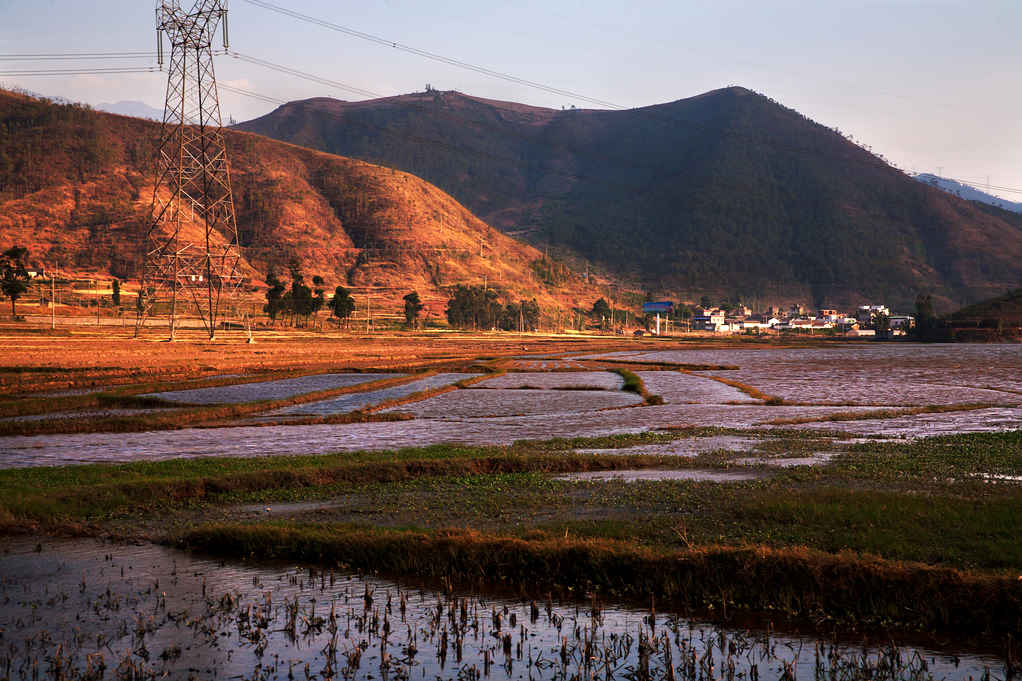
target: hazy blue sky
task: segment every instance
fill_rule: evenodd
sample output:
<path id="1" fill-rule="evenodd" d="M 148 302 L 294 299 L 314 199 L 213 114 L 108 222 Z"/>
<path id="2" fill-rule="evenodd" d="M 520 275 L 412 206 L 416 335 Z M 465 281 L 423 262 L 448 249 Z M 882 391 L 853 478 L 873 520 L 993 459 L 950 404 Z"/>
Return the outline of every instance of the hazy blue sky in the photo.
<path id="1" fill-rule="evenodd" d="M 275 4 L 410 45 L 630 107 L 680 99 L 733 83 L 760 91 L 826 125 L 849 132 L 904 169 L 937 172 L 983 185 L 988 175 L 994 185 L 1022 188 L 1022 40 L 1022 3 L 1017 0 L 895 0 L 711 1 L 591 0 L 445 1 L 379 0 L 355 3 L 323 0 L 273 0 Z M 422 90 L 427 82 L 440 89 L 556 107 L 580 102 L 458 69 L 291 19 L 239 0 L 230 1 L 232 49 L 387 95 Z M 154 49 L 153 2 L 149 0 L 0 0 L 0 54 Z M 91 103 L 138 99 L 161 109 L 164 83 L 160 74 L 118 76 L 0 77 L 2 83 Z M 347 99 L 362 98 L 221 56 L 217 75 L 228 83 L 286 100 L 324 95 Z M 272 106 L 224 92 L 224 113 L 241 120 L 267 112 Z M 0 60 L 0 72 L 35 64 Z M 1022 194 L 1002 193 L 1007 198 L 1022 200 Z M 49 61 L 43 68 L 69 66 Z"/>

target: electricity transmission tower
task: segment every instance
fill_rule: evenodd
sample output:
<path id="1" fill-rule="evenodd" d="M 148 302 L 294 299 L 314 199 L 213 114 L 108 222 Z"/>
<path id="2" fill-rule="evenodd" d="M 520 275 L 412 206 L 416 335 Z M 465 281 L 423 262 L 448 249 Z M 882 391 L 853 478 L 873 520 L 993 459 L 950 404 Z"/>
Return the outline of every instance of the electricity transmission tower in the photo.
<path id="1" fill-rule="evenodd" d="M 156 176 L 150 219 L 145 239 L 142 277 L 135 336 L 158 303 L 169 306 L 171 340 L 174 335 L 179 306 L 188 307 L 199 315 L 212 341 L 218 324 L 235 301 L 241 285 L 238 233 L 213 62 L 213 43 L 220 28 L 225 49 L 228 45 L 227 0 L 197 0 L 190 10 L 181 9 L 180 0 L 158 0 L 156 10 L 159 65 L 164 66 L 164 33 L 171 43 L 165 109 L 156 161 Z"/>

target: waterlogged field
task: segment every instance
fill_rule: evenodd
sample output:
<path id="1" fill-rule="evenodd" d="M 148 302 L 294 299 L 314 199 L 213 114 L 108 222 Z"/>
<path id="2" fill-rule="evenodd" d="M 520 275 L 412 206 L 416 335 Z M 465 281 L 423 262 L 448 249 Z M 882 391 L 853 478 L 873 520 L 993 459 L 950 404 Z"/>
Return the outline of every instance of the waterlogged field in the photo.
<path id="1" fill-rule="evenodd" d="M 325 415 L 344 414 L 378 405 L 387 401 L 404 398 L 417 393 L 447 386 L 475 376 L 474 374 L 458 373 L 442 373 L 396 386 L 367 392 L 346 395 L 267 412 L 265 416 Z"/>
<path id="2" fill-rule="evenodd" d="M 886 642 L 880 647 L 847 640 L 839 641 L 714 625 L 651 608 L 637 608 L 608 603 L 595 594 L 574 602 L 536 594 L 526 599 L 425 586 L 357 576 L 338 569 L 277 563 L 261 565 L 207 559 L 149 544 L 135 546 L 49 539 L 42 542 L 9 541 L 0 557 L 0 626 L 4 633 L 0 670 L 5 678 L 100 679 L 329 679 L 374 678 L 541 679 L 546 678 L 653 679 L 782 679 L 959 679 L 1004 678 L 1004 662 L 991 655 L 946 652 Z"/>
<path id="3" fill-rule="evenodd" d="M 657 352 L 630 352 L 619 356 L 623 360 L 736 365 L 737 370 L 711 373 L 754 386 L 763 392 L 796 403 L 912 406 L 966 403 L 1019 404 L 1022 393 L 1022 349 L 1019 345 L 929 344 L 888 343 L 819 348 L 692 350 Z"/>
<path id="4" fill-rule="evenodd" d="M 401 377 L 401 374 L 370 374 L 317 374 L 273 381 L 263 381 L 251 383 L 185 390 L 144 394 L 140 397 L 152 397 L 173 403 L 196 404 L 225 404 L 251 402 L 259 400 L 277 400 L 313 392 L 353 386 L 387 378 Z"/>
<path id="5" fill-rule="evenodd" d="M 1022 669 L 1022 543 L 1022 353 L 1017 346 L 818 345 L 810 347 L 696 347 L 658 340 L 536 347 L 534 356 L 512 343 L 417 348 L 401 339 L 363 349 L 372 360 L 319 365 L 306 345 L 291 376 L 281 355 L 266 365 L 241 365 L 251 348 L 224 350 L 229 361 L 189 375 L 178 360 L 131 383 L 127 370 L 88 368 L 94 386 L 56 392 L 57 374 L 15 381 L 20 394 L 0 399 L 0 536 L 37 532 L 31 540 L 0 539 L 0 677 L 119 678 L 617 678 L 762 679 L 1010 678 Z M 46 533 L 132 537 L 138 546 L 98 547 L 88 541 L 54 542 Z M 440 589 L 351 576 L 351 570 L 426 578 Z M 659 610 L 697 615 L 715 626 L 634 606 L 653 597 Z M 817 638 L 773 634 L 780 624 L 817 633 Z M 357 349 L 322 346 L 325 356 L 353 358 Z M 165 548 L 170 545 L 219 554 L 217 561 Z M 866 641 L 905 641 L 899 648 L 860 647 Z M 526 600 L 499 598 L 494 593 L 526 593 Z"/>
<path id="6" fill-rule="evenodd" d="M 468 372 L 449 372 L 400 382 L 401 374 L 331 374 L 143 394 L 187 402 L 250 400 L 249 404 L 290 397 L 295 402 L 237 416 L 221 415 L 194 428 L 166 417 L 175 430 L 146 433 L 146 411 L 125 409 L 92 410 L 51 412 L 54 433 L 0 437 L 0 453 L 6 466 L 145 460 L 186 456 L 253 456 L 288 453 L 308 454 L 446 443 L 508 445 L 518 440 L 613 435 L 689 426 L 763 430 L 794 427 L 866 437 L 918 437 L 930 435 L 1011 430 L 1022 427 L 1022 355 L 1017 346 L 864 345 L 815 348 L 633 351 L 567 358 L 576 370 L 565 371 L 559 359 L 516 360 L 496 366 L 503 372 L 490 377 Z M 647 397 L 626 389 L 624 379 L 611 368 L 632 365 Z M 337 418 L 368 411 L 413 421 L 337 422 Z M 45 413 L 6 417 L 24 427 L 27 421 L 44 428 Z M 301 393 L 338 387 L 344 394 L 306 400 Z M 109 429 L 89 427 L 97 415 L 115 421 Z M 372 379 L 398 380 L 400 384 L 373 389 Z M 121 438 L 122 425 L 135 432 Z M 287 425 L 298 418 L 304 425 Z"/>

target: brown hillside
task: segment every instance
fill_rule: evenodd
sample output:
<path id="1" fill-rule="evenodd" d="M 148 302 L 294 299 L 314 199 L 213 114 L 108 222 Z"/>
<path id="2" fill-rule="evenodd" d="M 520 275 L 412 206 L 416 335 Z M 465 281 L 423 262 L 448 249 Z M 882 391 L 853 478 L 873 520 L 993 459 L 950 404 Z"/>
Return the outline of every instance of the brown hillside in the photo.
<path id="1" fill-rule="evenodd" d="M 447 194 L 411 174 L 278 142 L 249 133 L 230 131 L 227 138 L 244 266 L 254 285 L 261 283 L 269 266 L 285 272 L 292 259 L 300 261 L 307 279 L 320 274 L 331 291 L 335 285 L 388 288 L 395 299 L 415 288 L 437 312 L 445 297 L 443 287 L 488 282 L 515 297 L 537 297 L 543 305 L 583 303 L 593 296 L 582 293 L 579 278 L 561 268 L 557 291 L 535 273 L 543 266 L 540 252 L 490 228 Z M 96 112 L 82 106 L 55 104 L 0 90 L 0 248 L 17 244 L 29 247 L 31 264 L 133 279 L 138 268 L 138 245 L 152 196 L 152 161 L 159 125 L 148 121 Z"/>

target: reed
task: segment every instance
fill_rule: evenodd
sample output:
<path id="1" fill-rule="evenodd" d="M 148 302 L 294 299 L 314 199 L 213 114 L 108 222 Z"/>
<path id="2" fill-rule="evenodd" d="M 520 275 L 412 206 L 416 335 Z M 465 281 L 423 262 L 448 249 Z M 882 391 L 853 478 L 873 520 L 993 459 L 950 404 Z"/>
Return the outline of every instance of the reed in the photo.
<path id="1" fill-rule="evenodd" d="M 931 632 L 980 634 L 1018 631 L 1022 626 L 1022 592 L 1017 579 L 848 554 L 831 554 L 805 549 L 717 546 L 666 552 L 614 541 L 565 538 L 529 541 L 512 537 L 457 530 L 431 533 L 353 528 L 341 526 L 220 524 L 187 531 L 176 540 L 179 545 L 223 555 L 293 560 L 449 580 L 458 585 L 497 581 L 537 595 L 549 590 L 582 593 L 595 590 L 612 597 L 647 599 L 655 593 L 659 602 L 702 611 L 765 611 L 800 618 L 819 616 Z"/>

